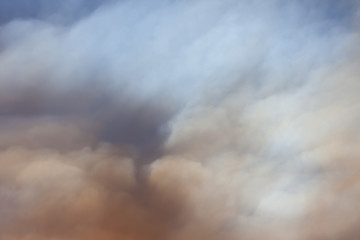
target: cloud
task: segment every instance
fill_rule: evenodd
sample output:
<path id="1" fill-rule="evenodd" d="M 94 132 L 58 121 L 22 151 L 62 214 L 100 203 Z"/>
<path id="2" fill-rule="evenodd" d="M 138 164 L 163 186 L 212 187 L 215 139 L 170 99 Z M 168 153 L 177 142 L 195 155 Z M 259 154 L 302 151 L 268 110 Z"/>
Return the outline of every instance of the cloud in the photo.
<path id="1" fill-rule="evenodd" d="M 1 9 L 11 9 L 0 19 L 0 238 L 7 240 L 25 240 L 158 239 L 184 240 L 189 239 L 287 239 L 302 240 L 325 239 L 357 239 L 359 218 L 359 153 L 357 145 L 360 135 L 358 124 L 360 110 L 358 105 L 359 79 L 359 52 L 356 47 L 359 40 L 359 2 L 315 1 L 191 1 L 138 1 L 66 1 L 62 3 L 35 1 L 30 7 L 20 0 L 15 4 L 0 2 Z"/>

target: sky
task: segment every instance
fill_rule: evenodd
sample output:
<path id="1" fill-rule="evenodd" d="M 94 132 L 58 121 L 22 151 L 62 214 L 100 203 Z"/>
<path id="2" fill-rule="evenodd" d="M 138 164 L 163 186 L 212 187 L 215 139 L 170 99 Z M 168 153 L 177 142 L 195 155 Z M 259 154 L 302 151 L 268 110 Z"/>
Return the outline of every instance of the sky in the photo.
<path id="1" fill-rule="evenodd" d="M 360 238 L 360 130 L 359 126 L 360 116 L 360 2 L 356 0 L 339 1 L 333 0 L 191 0 L 64 0 L 0 0 L 0 239 L 7 240 L 270 240 L 356 240 Z"/>

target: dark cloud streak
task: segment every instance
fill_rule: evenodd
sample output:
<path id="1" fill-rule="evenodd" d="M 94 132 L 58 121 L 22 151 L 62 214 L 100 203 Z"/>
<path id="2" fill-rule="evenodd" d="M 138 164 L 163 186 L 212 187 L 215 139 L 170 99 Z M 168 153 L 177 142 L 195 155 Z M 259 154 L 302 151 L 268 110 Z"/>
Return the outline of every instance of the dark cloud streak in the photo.
<path id="1" fill-rule="evenodd" d="M 45 0 L 34 0 L 30 1 L 22 0 L 12 0 L 14 1 L 0 0 L 0 24 L 5 24 L 11 21 L 18 20 L 26 20 L 35 19 L 39 20 L 48 21 L 58 24 L 68 24 L 78 20 L 90 14 L 98 8 L 103 5 L 112 1 L 113 0 L 67 0 L 63 1 Z"/>

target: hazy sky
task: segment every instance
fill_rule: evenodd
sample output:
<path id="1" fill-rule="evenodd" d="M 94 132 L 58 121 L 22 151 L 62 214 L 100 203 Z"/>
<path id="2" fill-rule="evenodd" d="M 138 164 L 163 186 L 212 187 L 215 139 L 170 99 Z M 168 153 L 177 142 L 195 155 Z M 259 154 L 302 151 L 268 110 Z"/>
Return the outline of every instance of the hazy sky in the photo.
<path id="1" fill-rule="evenodd" d="M 258 240 L 356 240 L 360 238 L 360 130 L 359 126 L 360 116 L 360 1 L 310 0 L 247 0 L 121 0 L 67 0 L 63 1 L 43 0 L 0 0 L 0 239 L 11 240 Z"/>

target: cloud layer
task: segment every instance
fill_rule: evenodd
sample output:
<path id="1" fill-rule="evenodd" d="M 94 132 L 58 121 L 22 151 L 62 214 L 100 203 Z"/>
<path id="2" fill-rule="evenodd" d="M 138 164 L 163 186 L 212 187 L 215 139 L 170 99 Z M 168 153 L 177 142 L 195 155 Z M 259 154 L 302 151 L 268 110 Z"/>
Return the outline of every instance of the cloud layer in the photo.
<path id="1" fill-rule="evenodd" d="M 360 218 L 360 169 L 358 144 L 360 140 L 359 70 L 360 10 L 358 1 L 256 1 L 211 0 L 153 1 L 35 1 L 31 4 L 18 0 L 11 4 L 0 0 L 2 14 L 0 32 L 0 237 L 5 240 L 119 240 L 202 240 L 274 239 L 283 240 L 358 239 Z"/>

